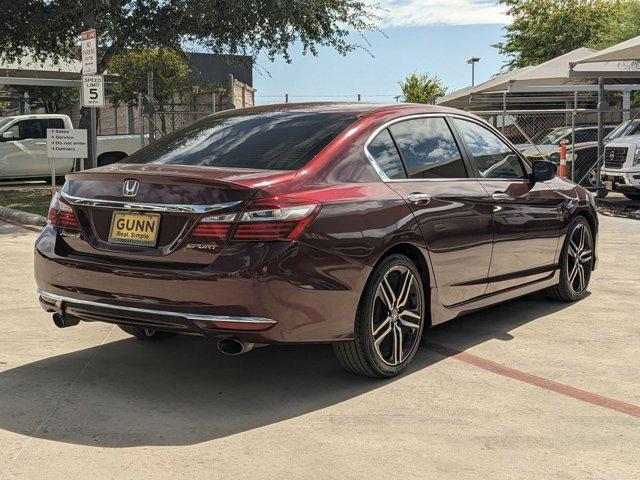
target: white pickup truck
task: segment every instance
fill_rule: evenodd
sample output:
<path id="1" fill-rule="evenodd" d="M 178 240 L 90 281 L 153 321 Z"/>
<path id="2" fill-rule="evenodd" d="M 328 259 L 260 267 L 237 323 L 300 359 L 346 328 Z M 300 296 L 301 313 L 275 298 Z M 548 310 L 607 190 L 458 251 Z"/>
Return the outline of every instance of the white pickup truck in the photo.
<path id="1" fill-rule="evenodd" d="M 46 132 L 47 128 L 69 129 L 73 128 L 71 120 L 68 116 L 55 114 L 35 114 L 6 117 L 0 117 L 0 179 L 27 178 L 46 178 L 51 175 L 49 161 L 47 155 Z M 114 135 L 112 136 L 98 136 L 97 157 L 98 166 L 106 165 L 117 161 L 133 153 L 141 147 L 140 135 Z M 72 159 L 56 159 L 55 164 L 56 176 L 62 176 L 73 171 L 76 167 L 76 161 Z"/>
<path id="2" fill-rule="evenodd" d="M 640 119 L 632 119 L 620 125 L 619 130 L 622 135 L 605 144 L 604 163 L 601 169 L 602 182 L 607 191 L 618 191 L 632 200 L 640 200 Z"/>

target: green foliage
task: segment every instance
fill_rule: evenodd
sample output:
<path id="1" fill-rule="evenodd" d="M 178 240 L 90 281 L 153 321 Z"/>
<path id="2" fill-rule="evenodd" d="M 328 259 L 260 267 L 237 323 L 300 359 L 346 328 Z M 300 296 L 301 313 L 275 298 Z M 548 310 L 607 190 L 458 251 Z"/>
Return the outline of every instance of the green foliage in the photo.
<path id="1" fill-rule="evenodd" d="M 608 32 L 615 29 L 623 16 L 627 0 L 498 0 L 508 7 L 508 13 L 514 21 L 505 27 L 505 41 L 493 46 L 509 58 L 504 64 L 507 70 L 539 64 L 578 48 L 595 44 Z"/>
<path id="2" fill-rule="evenodd" d="M 353 42 L 358 33 L 376 28 L 377 18 L 370 3 L 364 0 L 81 0 L 21 0 L 2 3 L 2 15 L 6 20 L 0 30 L 0 53 L 10 60 L 29 54 L 39 58 L 62 58 L 76 56 L 79 33 L 89 28 L 97 28 L 100 51 L 99 70 L 103 72 L 113 55 L 131 50 L 162 47 L 179 51 L 185 42 L 218 53 L 257 55 L 262 52 L 269 58 L 283 57 L 289 62 L 289 48 L 295 42 L 301 45 L 304 53 L 316 54 L 318 46 L 330 46 L 343 55 L 363 45 Z"/>
<path id="3" fill-rule="evenodd" d="M 154 48 L 146 50 L 136 50 L 115 55 L 111 60 L 109 66 L 109 73 L 120 76 L 112 88 L 111 99 L 115 105 L 122 103 L 130 105 L 138 103 L 138 94 L 142 94 L 144 102 L 146 102 L 148 89 L 147 82 L 147 73 L 154 73 L 154 102 L 161 110 L 166 103 L 176 98 L 180 92 L 189 86 L 187 80 L 191 70 L 187 60 L 183 54 L 167 48 Z"/>
<path id="4" fill-rule="evenodd" d="M 15 86 L 13 87 L 21 96 L 28 93 L 28 103 L 33 108 L 43 108 L 45 112 L 51 114 L 60 112 L 71 109 L 79 100 L 79 90 L 75 88 L 45 87 L 27 86 Z"/>
<path id="5" fill-rule="evenodd" d="M 436 99 L 446 95 L 448 89 L 443 84 L 440 78 L 436 76 L 432 76 L 427 73 L 419 74 L 415 73 L 406 77 L 404 81 L 399 82 L 402 92 L 404 101 L 412 103 L 434 103 Z"/>
<path id="6" fill-rule="evenodd" d="M 588 45 L 592 48 L 600 50 L 640 35 L 640 1 L 636 0 L 630 0 L 622 3 L 620 14 L 617 23 L 607 28 L 593 41 Z"/>

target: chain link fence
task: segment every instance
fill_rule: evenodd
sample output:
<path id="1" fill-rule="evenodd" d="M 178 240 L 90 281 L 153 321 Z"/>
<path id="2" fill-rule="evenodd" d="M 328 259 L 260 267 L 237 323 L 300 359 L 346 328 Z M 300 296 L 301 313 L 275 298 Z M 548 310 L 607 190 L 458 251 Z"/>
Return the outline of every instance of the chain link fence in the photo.
<path id="1" fill-rule="evenodd" d="M 599 160 L 602 166 L 603 158 L 598 159 L 598 121 L 596 109 L 558 109 L 556 110 L 510 110 L 478 111 L 472 112 L 497 128 L 526 156 L 532 159 L 543 158 L 559 162 L 560 158 L 560 145 L 564 140 L 567 144 L 567 175 L 571 180 L 584 186 L 593 188 L 597 186 L 597 165 Z M 610 134 L 624 121 L 636 118 L 640 112 L 617 109 L 603 112 L 603 133 L 605 137 Z"/>

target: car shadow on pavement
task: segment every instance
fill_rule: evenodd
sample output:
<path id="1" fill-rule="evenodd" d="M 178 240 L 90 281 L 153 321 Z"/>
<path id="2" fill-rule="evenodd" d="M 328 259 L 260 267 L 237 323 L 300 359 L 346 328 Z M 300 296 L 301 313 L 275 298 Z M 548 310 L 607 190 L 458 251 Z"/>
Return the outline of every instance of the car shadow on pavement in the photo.
<path id="1" fill-rule="evenodd" d="M 75 444 L 108 447 L 190 445 L 239 433 L 289 419 L 333 405 L 385 386 L 396 380 L 377 380 L 359 377 L 343 372 L 336 363 L 329 345 L 291 346 L 275 346 L 260 348 L 240 357 L 226 357 L 218 353 L 212 340 L 184 336 L 157 343 L 128 339 L 109 342 L 103 345 L 44 359 L 0 373 L 0 429 L 34 437 Z M 429 340 L 462 351 L 492 339 L 508 339 L 517 327 L 562 309 L 565 305 L 534 296 L 510 302 L 427 331 Z M 406 375 L 422 370 L 446 357 L 421 347 Z"/>

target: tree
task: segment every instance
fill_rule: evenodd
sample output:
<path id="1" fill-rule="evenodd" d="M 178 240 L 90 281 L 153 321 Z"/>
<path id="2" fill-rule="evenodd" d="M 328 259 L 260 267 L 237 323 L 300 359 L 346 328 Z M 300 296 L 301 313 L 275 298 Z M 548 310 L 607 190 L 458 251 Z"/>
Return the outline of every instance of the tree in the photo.
<path id="1" fill-rule="evenodd" d="M 177 98 L 180 93 L 188 86 L 188 79 L 191 69 L 184 54 L 165 48 L 156 48 L 145 50 L 136 50 L 114 55 L 109 63 L 109 74 L 118 74 L 118 80 L 114 83 L 111 94 L 111 101 L 117 105 L 121 103 L 132 105 L 138 103 L 138 96 L 142 94 L 143 102 L 147 103 L 148 83 L 148 73 L 153 73 L 154 79 L 154 91 L 153 98 L 156 109 L 162 111 L 168 103 Z M 165 118 L 162 114 L 160 118 L 162 131 L 166 132 Z"/>
<path id="2" fill-rule="evenodd" d="M 15 86 L 12 88 L 22 96 L 26 93 L 28 96 L 28 103 L 33 108 L 42 108 L 49 114 L 58 113 L 72 108 L 79 101 L 79 92 L 77 88 L 44 87 L 28 86 Z"/>
<path id="3" fill-rule="evenodd" d="M 598 38 L 591 42 L 589 46 L 595 49 L 600 50 L 640 35 L 640 1 L 636 0 L 630 0 L 622 4 L 618 22 L 615 26 L 611 26 L 601 33 Z"/>
<path id="4" fill-rule="evenodd" d="M 504 65 L 507 70 L 539 64 L 578 48 L 598 42 L 605 33 L 616 28 L 623 14 L 627 0 L 499 0 L 508 7 L 508 13 L 514 20 L 505 27 L 505 41 L 493 46 L 509 58 Z"/>
<path id="5" fill-rule="evenodd" d="M 448 89 L 444 86 L 440 78 L 436 76 L 431 76 L 427 73 L 420 74 L 414 73 L 405 78 L 403 82 L 398 82 L 402 91 L 404 101 L 412 103 L 433 103 L 437 99 L 445 95 Z"/>
<path id="6" fill-rule="evenodd" d="M 2 3 L 3 18 L 15 20 L 4 22 L 0 32 L 0 54 L 10 61 L 28 54 L 40 60 L 47 58 L 59 59 L 77 56 L 78 35 L 86 29 L 97 28 L 99 49 L 98 70 L 102 73 L 114 55 L 131 50 L 161 47 L 179 51 L 185 42 L 218 53 L 256 55 L 263 51 L 270 60 L 281 57 L 290 62 L 289 49 L 293 43 L 300 44 L 304 53 L 316 54 L 318 46 L 330 46 L 343 55 L 361 46 L 353 40 L 354 34 L 375 28 L 378 19 L 367 0 L 72 0 L 21 0 Z M 83 109 L 80 128 L 87 128 L 89 123 L 89 109 Z"/>

